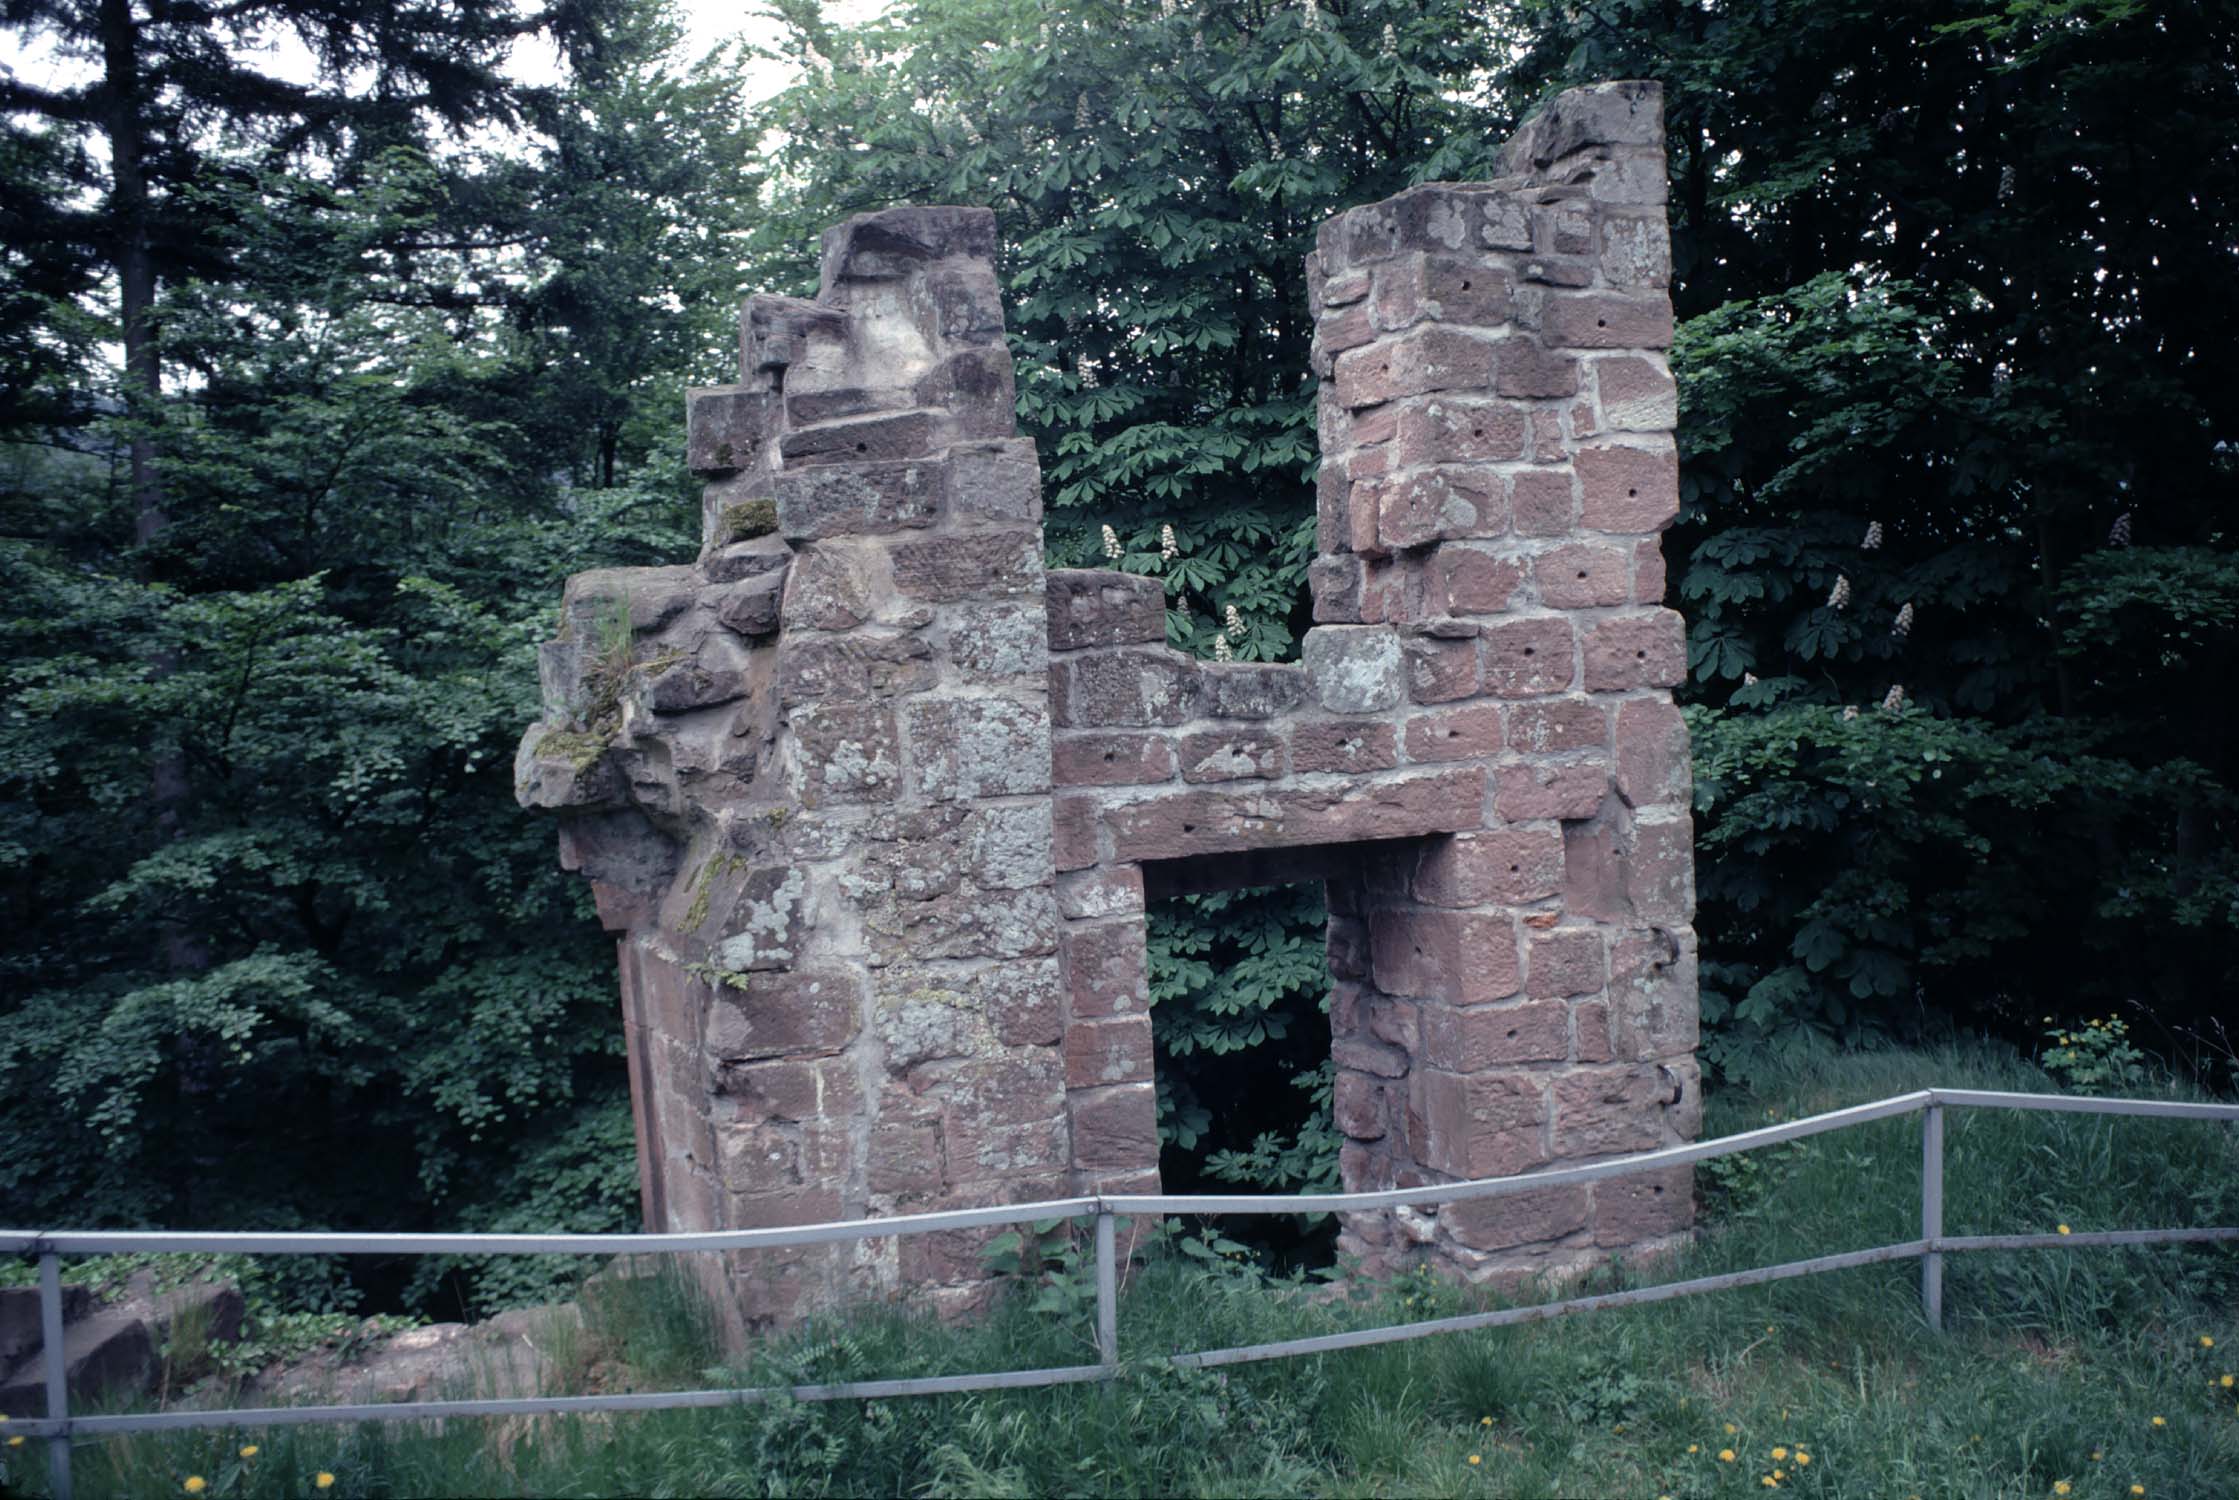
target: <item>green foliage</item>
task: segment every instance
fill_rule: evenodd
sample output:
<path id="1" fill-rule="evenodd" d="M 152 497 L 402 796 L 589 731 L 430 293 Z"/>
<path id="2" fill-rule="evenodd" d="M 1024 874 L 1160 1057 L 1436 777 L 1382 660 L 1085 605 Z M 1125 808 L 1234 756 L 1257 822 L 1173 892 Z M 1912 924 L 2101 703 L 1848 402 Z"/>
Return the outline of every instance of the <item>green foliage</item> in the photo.
<path id="1" fill-rule="evenodd" d="M 2141 1086 L 2149 1078 L 2148 1059 L 2129 1039 L 2127 1023 L 2118 1018 L 2104 1019 L 2093 1017 L 2077 1027 L 2046 1030 L 2043 1035 L 2056 1045 L 2044 1049 L 2040 1062 L 2045 1071 L 2073 1091 L 2121 1094 Z"/>
<path id="2" fill-rule="evenodd" d="M 396 130 L 354 152 L 202 153 L 208 169 L 165 190 L 213 256 L 166 270 L 160 308 L 169 393 L 70 430 L 15 424 L 0 475 L 0 700 L 0 1135 L 0 1218 L 9 1222 L 238 1227 L 619 1229 L 635 1221 L 635 1181 L 610 954 L 580 883 L 554 867 L 549 833 L 513 803 L 513 743 L 537 709 L 535 653 L 565 575 L 588 566 L 664 562 L 692 548 L 697 516 L 681 457 L 680 388 L 719 355 L 730 251 L 743 213 L 738 81 L 663 60 L 676 28 L 651 4 L 608 27 L 578 89 L 542 100 L 542 135 L 512 155 L 462 155 Z M 547 1298 L 574 1285 L 580 1265 L 497 1260 L 375 1267 L 296 1263 L 297 1307 L 357 1297 L 458 1313 Z M 165 524 L 148 530 L 125 462 L 137 442 L 155 456 Z M 49 301 L 55 337 L 81 312 Z"/>
<path id="3" fill-rule="evenodd" d="M 1170 1185 L 1190 1181 L 1200 1161 L 1212 1177 L 1275 1189 L 1334 1170 L 1335 1141 L 1330 1120 L 1323 904 L 1318 886 L 1290 886 L 1187 897 L 1155 905 L 1148 916 L 1147 941 L 1161 1131 Z"/>

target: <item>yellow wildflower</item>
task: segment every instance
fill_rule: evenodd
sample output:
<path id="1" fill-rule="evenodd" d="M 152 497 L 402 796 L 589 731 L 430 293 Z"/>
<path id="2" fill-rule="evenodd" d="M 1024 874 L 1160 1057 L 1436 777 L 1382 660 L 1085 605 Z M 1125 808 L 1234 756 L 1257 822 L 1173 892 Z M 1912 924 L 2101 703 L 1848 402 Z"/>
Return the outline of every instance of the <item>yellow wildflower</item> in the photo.
<path id="1" fill-rule="evenodd" d="M 184 1491 L 189 1494 L 201 1494 L 207 1487 L 207 1481 L 199 1475 L 188 1476 L 183 1485 Z"/>
<path id="2" fill-rule="evenodd" d="M 1785 1446 L 1775 1446 L 1770 1451 L 1770 1456 L 1776 1461 L 1783 1461 L 1787 1459 L 1789 1451 Z"/>
<path id="3" fill-rule="evenodd" d="M 1732 1448 L 1722 1448 L 1717 1455 L 1719 1462 L 1730 1463 L 1735 1461 L 1736 1455 Z"/>
<path id="4" fill-rule="evenodd" d="M 1761 1485 L 1766 1488 L 1779 1488 L 1779 1482 L 1772 1474 L 1762 1476 Z"/>
<path id="5" fill-rule="evenodd" d="M 1699 1453 L 1700 1449 L 1700 1444 L 1689 1444 L 1686 1450 L 1687 1455 L 1694 1455 Z"/>
<path id="6" fill-rule="evenodd" d="M 335 1482 L 335 1477 L 331 1472 L 321 1471 L 315 1476 L 314 1484 L 316 1489 L 323 1491 L 332 1487 Z"/>
<path id="7" fill-rule="evenodd" d="M 1738 1432 L 1737 1426 L 1730 1422 L 1723 1424 L 1725 1433 L 1732 1436 Z"/>
<path id="8" fill-rule="evenodd" d="M 254 1458 L 260 1452 L 258 1445 L 244 1445 L 239 1451 L 239 1456 L 244 1459 Z"/>
<path id="9" fill-rule="evenodd" d="M 1477 1466 L 1481 1464 L 1481 1455 L 1472 1453 L 1468 1457 L 1467 1462 L 1472 1466 Z"/>
<path id="10" fill-rule="evenodd" d="M 2233 1374 L 2229 1373 L 2224 1373 L 2219 1380 L 2219 1384 L 2225 1389 L 2232 1389 L 2235 1383 L 2235 1378 Z"/>
<path id="11" fill-rule="evenodd" d="M 2094 1449 L 2090 1455 L 2090 1460 L 2094 1462 L 2099 1462 L 2103 1460 L 2105 1452 L 2101 1449 Z"/>
<path id="12" fill-rule="evenodd" d="M 6 1441 L 7 1447 L 19 1447 L 23 1445 L 26 1440 L 20 1435 L 12 1435 Z"/>
<path id="13" fill-rule="evenodd" d="M 2144 1496 L 2146 1492 L 2144 1486 L 2138 1483 L 2134 1483 L 2130 1486 L 2129 1493 L 2133 1496 Z"/>
<path id="14" fill-rule="evenodd" d="M 2063 1236 L 2068 1236 L 2071 1232 L 2070 1226 L 2065 1223 L 2060 1223 L 2056 1225 L 2057 1233 Z"/>
<path id="15" fill-rule="evenodd" d="M 2199 1337 L 2199 1343 L 2202 1348 L 2213 1348 L 2215 1341 L 2211 1336 L 2203 1335 Z"/>
<path id="16" fill-rule="evenodd" d="M 2068 1480 L 2058 1480 L 2053 1486 L 2052 1493 L 2056 1496 L 2067 1496 L 2071 1494 L 2073 1488 Z"/>
<path id="17" fill-rule="evenodd" d="M 2161 1428 L 2167 1426 L 2166 1418 L 2160 1415 L 2156 1415 L 2151 1418 L 2151 1425 L 2156 1428 Z"/>
<path id="18" fill-rule="evenodd" d="M 1783 1480 L 1787 1477 L 1785 1469 L 1777 1468 L 1772 1472 L 1772 1477 L 1776 1480 Z"/>
<path id="19" fill-rule="evenodd" d="M 1488 1415 L 1480 1418 L 1480 1425 L 1488 1427 L 1493 1425 L 1493 1419 Z"/>
<path id="20" fill-rule="evenodd" d="M 1799 1468 L 1808 1466 L 1812 1461 L 1811 1455 L 1801 1449 L 1794 1454 L 1795 1461 Z"/>

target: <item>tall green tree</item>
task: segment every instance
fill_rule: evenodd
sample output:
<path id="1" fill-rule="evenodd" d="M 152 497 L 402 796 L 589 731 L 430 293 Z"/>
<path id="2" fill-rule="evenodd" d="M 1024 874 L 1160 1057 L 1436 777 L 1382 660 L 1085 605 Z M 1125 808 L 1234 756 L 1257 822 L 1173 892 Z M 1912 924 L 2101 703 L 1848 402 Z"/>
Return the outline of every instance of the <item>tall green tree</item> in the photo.
<path id="1" fill-rule="evenodd" d="M 611 947 L 543 827 L 513 805 L 510 753 L 537 704 L 535 656 L 565 575 L 584 567 L 672 560 L 696 532 L 675 388 L 728 344 L 713 286 L 739 218 L 736 80 L 674 57 L 674 21 L 649 4 L 608 25 L 578 86 L 538 104 L 542 135 L 481 155 L 404 140 L 279 158 L 257 147 L 216 156 L 166 199 L 207 252 L 209 274 L 181 266 L 153 303 L 173 384 L 120 421 L 17 431 L 9 450 L 43 456 L 0 467 L 0 903 L 1 1220 L 239 1226 L 619 1228 L 634 1222 L 636 1196 Z M 360 1292 L 444 1312 L 545 1293 L 551 1269 L 511 1263 L 355 1269 Z M 161 455 L 163 568 L 136 541 L 131 432 Z M 168 830 L 149 826 L 149 745 L 169 746 L 184 788 Z M 99 287 L 48 295 L 36 328 L 49 341 L 102 311 Z M 199 961 L 171 964 L 147 934 L 191 934 Z M 589 409 L 609 413 L 611 433 L 583 431 Z"/>

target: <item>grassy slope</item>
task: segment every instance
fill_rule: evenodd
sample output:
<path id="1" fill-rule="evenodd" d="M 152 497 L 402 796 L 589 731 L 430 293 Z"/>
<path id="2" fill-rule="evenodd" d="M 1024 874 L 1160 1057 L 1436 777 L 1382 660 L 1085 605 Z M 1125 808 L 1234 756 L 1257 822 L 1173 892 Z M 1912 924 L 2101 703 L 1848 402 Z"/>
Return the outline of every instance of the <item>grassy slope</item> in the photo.
<path id="1" fill-rule="evenodd" d="M 240 1437 L 182 1433 L 81 1449 L 80 1493 L 176 1494 L 186 1474 L 206 1475 L 212 1494 L 306 1494 L 317 1469 L 338 1473 L 337 1494 L 1212 1494 L 1749 1495 L 1767 1491 L 1850 1496 L 2047 1496 L 2064 1480 L 2076 1496 L 2239 1496 L 2239 1393 L 2219 1380 L 2239 1368 L 2239 1253 L 2222 1248 L 1951 1257 L 1946 1265 L 1950 1334 L 1931 1337 L 1917 1317 L 1917 1264 L 1909 1262 L 1536 1326 L 1203 1374 L 1139 1365 L 1117 1388 L 503 1424 L 458 1422 L 447 1432 L 293 1429 L 263 1433 L 254 1460 L 233 1456 Z M 1957 1233 L 2239 1222 L 2239 1134 L 2221 1126 L 1953 1113 L 1946 1228 Z M 1715 1217 L 1679 1272 L 1701 1274 L 1903 1238 L 1917 1233 L 1919 1121 L 1900 1119 L 1753 1155 L 1748 1166 L 1702 1181 Z M 1139 1274 L 1122 1306 L 1122 1347 L 1134 1357 L 1460 1310 L 1462 1294 L 1437 1285 L 1396 1286 L 1367 1306 L 1320 1307 L 1244 1272 L 1166 1255 Z M 1085 1309 L 1054 1317 L 1018 1307 L 961 1334 L 883 1315 L 810 1332 L 767 1354 L 746 1377 L 757 1383 L 1081 1362 L 1091 1358 Z M 1827 1058 L 1771 1095 L 1714 1099 L 1707 1128 L 1717 1135 L 1927 1085 L 2048 1089 L 2045 1076 L 2009 1057 L 1948 1051 Z M 673 1295 L 605 1311 L 604 1339 L 648 1384 L 701 1384 L 710 1358 Z M 7 1483 L 36 1488 L 44 1474 L 33 1445 L 6 1451 Z"/>

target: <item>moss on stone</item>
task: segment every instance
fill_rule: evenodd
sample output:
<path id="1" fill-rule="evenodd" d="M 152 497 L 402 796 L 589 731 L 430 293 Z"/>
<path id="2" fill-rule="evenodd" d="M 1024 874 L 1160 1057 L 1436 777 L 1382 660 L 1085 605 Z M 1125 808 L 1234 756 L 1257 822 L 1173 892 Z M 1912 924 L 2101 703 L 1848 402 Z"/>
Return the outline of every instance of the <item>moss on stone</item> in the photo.
<path id="1" fill-rule="evenodd" d="M 548 732 L 537 742 L 535 753 L 538 758 L 562 761 L 578 774 L 588 771 L 611 748 L 611 740 L 599 734 L 556 730 Z"/>
<path id="2" fill-rule="evenodd" d="M 720 514 L 721 535 L 717 545 L 753 539 L 774 533 L 777 529 L 777 509 L 775 501 L 769 498 L 752 498 L 727 505 Z"/>

